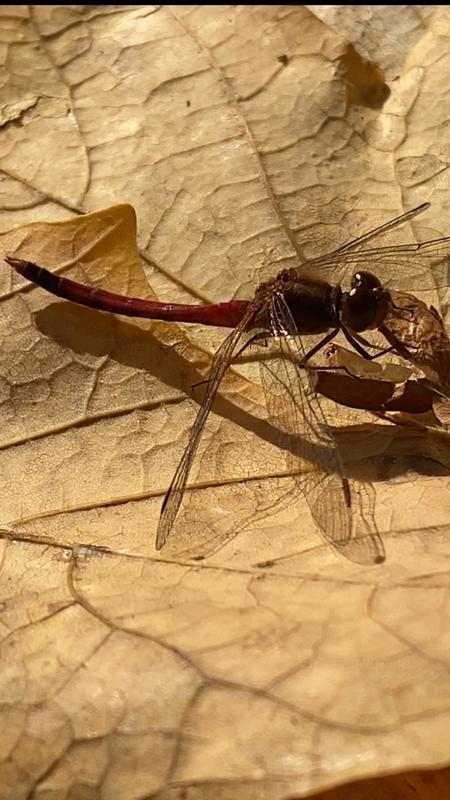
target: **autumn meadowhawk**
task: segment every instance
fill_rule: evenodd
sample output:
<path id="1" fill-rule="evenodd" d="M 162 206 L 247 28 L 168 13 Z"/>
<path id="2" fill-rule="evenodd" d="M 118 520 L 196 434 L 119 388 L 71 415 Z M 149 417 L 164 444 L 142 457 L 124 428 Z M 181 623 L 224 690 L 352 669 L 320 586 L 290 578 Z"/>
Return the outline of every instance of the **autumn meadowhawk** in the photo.
<path id="1" fill-rule="evenodd" d="M 6 260 L 19 273 L 56 295 L 97 309 L 131 316 L 215 325 L 234 328 L 214 356 L 205 395 L 190 434 L 188 442 L 163 503 L 156 538 L 156 548 L 161 550 L 169 536 L 182 501 L 191 468 L 204 426 L 225 373 L 235 358 L 250 346 L 264 347 L 261 375 L 269 418 L 277 430 L 277 444 L 288 452 L 291 471 L 307 501 L 314 520 L 325 539 L 339 552 L 358 563 L 381 563 L 384 559 L 384 547 L 372 515 L 364 507 L 364 492 L 351 486 L 346 474 L 342 454 L 324 413 L 320 399 L 311 388 L 310 359 L 340 332 L 358 353 L 366 358 L 374 358 L 389 350 L 432 374 L 437 390 L 447 393 L 450 385 L 450 343 L 439 313 L 412 294 L 396 291 L 395 285 L 419 290 L 425 273 L 432 275 L 435 286 L 448 287 L 447 258 L 450 252 L 450 237 L 417 244 L 391 245 L 367 249 L 368 242 L 409 221 L 430 206 L 425 203 L 325 255 L 279 273 L 274 279 L 258 286 L 253 300 L 204 305 L 165 304 L 111 294 L 101 289 L 87 287 L 56 275 L 33 263 L 10 257 Z M 381 333 L 387 346 L 371 355 L 366 348 L 373 346 L 361 334 L 370 331 Z M 323 337 L 307 350 L 304 338 L 319 334 Z M 339 268 L 343 281 L 332 283 L 326 279 Z M 305 473 L 304 459 L 315 466 Z"/>

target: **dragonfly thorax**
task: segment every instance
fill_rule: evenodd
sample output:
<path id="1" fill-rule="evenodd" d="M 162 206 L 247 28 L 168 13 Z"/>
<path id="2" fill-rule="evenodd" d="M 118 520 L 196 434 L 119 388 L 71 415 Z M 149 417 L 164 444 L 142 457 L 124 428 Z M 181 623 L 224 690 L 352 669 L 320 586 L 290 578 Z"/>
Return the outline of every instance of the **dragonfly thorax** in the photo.
<path id="1" fill-rule="evenodd" d="M 299 274 L 296 269 L 281 271 L 274 280 L 260 286 L 255 297 L 255 303 L 260 307 L 257 316 L 257 325 L 266 328 L 272 328 L 275 318 L 275 326 L 286 331 L 291 330 L 294 335 L 317 334 L 324 332 L 339 325 L 339 313 L 342 293 L 339 286 L 335 286 L 306 274 Z"/>

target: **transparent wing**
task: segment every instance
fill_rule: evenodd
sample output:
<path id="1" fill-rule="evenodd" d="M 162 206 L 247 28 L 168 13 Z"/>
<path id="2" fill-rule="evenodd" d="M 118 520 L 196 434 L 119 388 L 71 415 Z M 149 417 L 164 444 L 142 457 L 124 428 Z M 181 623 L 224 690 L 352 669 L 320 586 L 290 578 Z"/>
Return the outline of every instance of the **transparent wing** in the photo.
<path id="1" fill-rule="evenodd" d="M 299 267 L 299 271 L 312 270 L 317 277 L 337 282 L 345 282 L 353 272 L 363 269 L 375 272 L 381 281 L 394 288 L 418 292 L 435 288 L 443 290 L 448 289 L 449 279 L 450 236 L 421 243 L 411 243 L 363 249 L 368 242 L 383 235 L 410 220 L 430 206 L 426 203 L 341 246 L 332 252 L 306 262 Z"/>
<path id="2" fill-rule="evenodd" d="M 255 313 L 254 309 L 250 308 L 239 324 L 225 340 L 214 357 L 208 381 L 208 387 L 203 403 L 199 410 L 189 437 L 189 440 L 168 491 L 163 502 L 156 537 L 155 547 L 158 551 L 163 547 L 171 530 L 181 504 L 187 481 L 194 457 L 197 450 L 203 429 L 221 381 L 233 358 L 235 350 L 244 332 Z"/>
<path id="3" fill-rule="evenodd" d="M 385 223 L 380 226 L 365 233 L 345 244 L 340 246 L 335 252 L 343 252 L 358 249 L 372 239 L 384 234 L 404 224 L 429 208 L 431 204 L 428 201 L 415 208 Z"/>
<path id="4" fill-rule="evenodd" d="M 313 270 L 316 276 L 328 280 L 332 279 L 339 283 L 349 279 L 353 272 L 363 269 L 374 272 L 381 281 L 389 287 L 417 292 L 436 288 L 445 290 L 448 286 L 450 274 L 449 269 L 450 237 L 423 243 L 389 246 L 353 252 L 335 252 L 307 262 L 301 266 L 300 270 Z"/>
<path id="5" fill-rule="evenodd" d="M 309 381 L 308 370 L 298 366 L 305 354 L 291 314 L 283 296 L 279 294 L 273 297 L 270 312 L 271 331 L 277 348 L 273 358 L 261 364 L 261 374 L 269 414 L 279 432 L 278 446 L 289 451 L 289 461 L 296 474 L 297 484 L 307 500 L 312 515 L 325 539 L 339 552 L 350 560 L 365 564 L 380 563 L 384 560 L 384 548 L 373 518 L 373 497 L 367 489 L 364 509 L 362 492 L 352 489 L 346 476 L 342 459 L 335 439 L 327 423 L 319 400 L 312 390 Z M 305 473 L 304 459 L 311 463 L 310 471 Z"/>

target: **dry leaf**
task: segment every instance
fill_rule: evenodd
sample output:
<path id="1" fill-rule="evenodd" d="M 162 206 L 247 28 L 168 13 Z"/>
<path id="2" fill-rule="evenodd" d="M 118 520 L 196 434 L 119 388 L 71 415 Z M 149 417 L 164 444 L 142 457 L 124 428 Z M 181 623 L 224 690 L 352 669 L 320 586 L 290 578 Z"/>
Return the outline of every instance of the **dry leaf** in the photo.
<path id="1" fill-rule="evenodd" d="M 230 375 L 207 428 L 173 538 L 189 555 L 152 548 L 159 508 L 196 412 L 191 386 L 203 377 L 222 332 L 120 319 L 64 303 L 17 278 L 2 264 L 1 434 L 2 629 L 0 797 L 8 800 L 176 798 L 299 798 L 357 778 L 448 763 L 448 668 L 449 448 L 444 439 L 359 418 L 341 409 L 335 420 L 345 434 L 353 476 L 375 482 L 376 515 L 388 555 L 385 565 L 364 569 L 331 553 L 315 530 L 303 499 L 294 495 L 283 455 L 271 442 L 254 373 Z M 449 234 L 447 209 L 449 10 L 435 6 L 417 15 L 383 7 L 386 54 L 372 18 L 359 19 L 353 7 L 340 7 L 345 27 L 300 7 L 5 6 L 0 156 L 3 178 L 1 252 L 29 258 L 75 279 L 131 295 L 151 296 L 135 245 L 133 205 L 147 277 L 157 297 L 172 302 L 250 298 L 260 277 L 334 246 L 422 202 L 432 201 L 432 210 L 390 240 L 405 241 Z M 446 288 L 425 274 L 421 299 L 446 302 Z"/>
<path id="2" fill-rule="evenodd" d="M 380 360 L 367 360 L 355 352 L 337 345 L 330 345 L 321 351 L 322 365 L 315 366 L 312 372 L 312 379 L 316 392 L 340 404 L 353 409 L 366 409 L 381 417 L 400 423 L 436 427 L 446 424 L 446 414 L 448 414 L 449 400 L 443 396 L 433 383 L 420 376 L 420 370 L 411 365 L 395 363 L 391 361 L 384 363 Z"/>

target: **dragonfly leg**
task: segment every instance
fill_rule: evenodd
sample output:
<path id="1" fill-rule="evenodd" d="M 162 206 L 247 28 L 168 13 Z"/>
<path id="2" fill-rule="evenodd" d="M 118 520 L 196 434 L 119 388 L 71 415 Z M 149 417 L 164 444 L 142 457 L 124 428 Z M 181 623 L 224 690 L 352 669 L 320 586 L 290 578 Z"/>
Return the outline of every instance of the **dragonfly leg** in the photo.
<path id="1" fill-rule="evenodd" d="M 329 342 L 338 334 L 340 328 L 338 327 L 325 336 L 320 342 L 308 351 L 297 364 L 297 366 L 301 367 L 305 365 L 310 358 L 322 349 Z"/>
<path id="2" fill-rule="evenodd" d="M 358 342 L 366 347 L 372 348 L 378 351 L 382 351 L 378 355 L 385 354 L 383 353 L 388 352 L 388 350 L 370 342 L 360 334 L 352 332 L 351 336 L 358 341 Z M 377 357 L 379 356 L 371 356 L 371 358 Z"/>
<path id="3" fill-rule="evenodd" d="M 399 355 L 406 360 L 413 361 L 414 363 L 414 356 L 410 352 L 394 335 L 386 326 L 382 325 L 379 328 L 380 333 L 386 337 L 387 341 L 391 343 L 391 349 Z"/>
<path id="4" fill-rule="evenodd" d="M 359 343 L 358 339 L 363 340 L 366 344 L 366 340 L 358 336 L 356 339 L 344 326 L 342 329 L 345 337 L 355 350 L 360 355 L 367 360 L 371 361 L 376 359 L 385 354 L 394 350 L 395 349 L 393 345 L 390 346 L 373 355 L 369 354 Z"/>
<path id="5" fill-rule="evenodd" d="M 372 355 L 368 355 L 370 360 L 375 360 L 384 355 L 390 352 L 394 352 L 394 348 L 395 347 L 391 346 L 381 350 L 377 353 Z"/>

